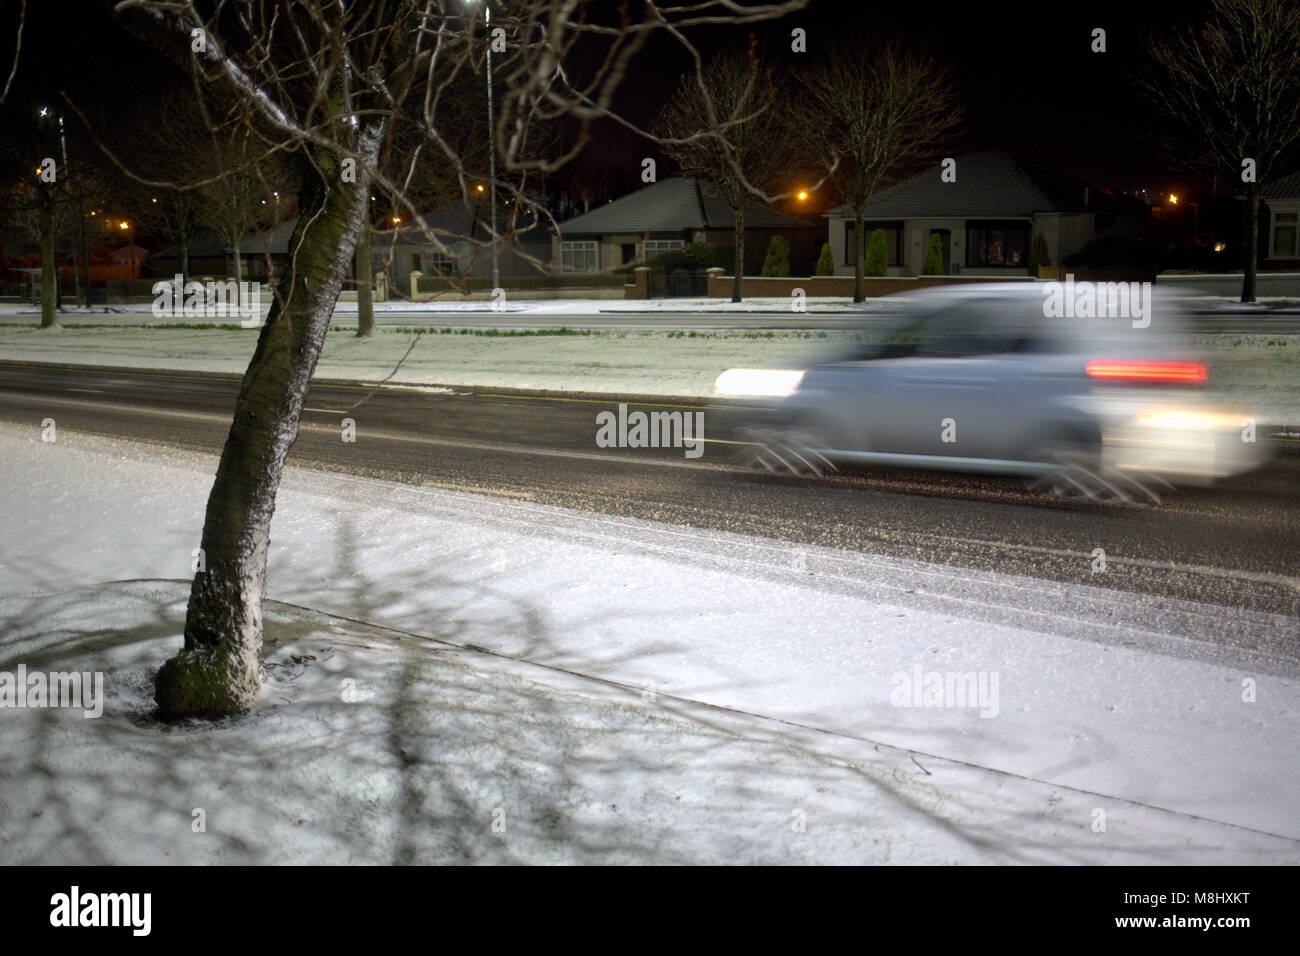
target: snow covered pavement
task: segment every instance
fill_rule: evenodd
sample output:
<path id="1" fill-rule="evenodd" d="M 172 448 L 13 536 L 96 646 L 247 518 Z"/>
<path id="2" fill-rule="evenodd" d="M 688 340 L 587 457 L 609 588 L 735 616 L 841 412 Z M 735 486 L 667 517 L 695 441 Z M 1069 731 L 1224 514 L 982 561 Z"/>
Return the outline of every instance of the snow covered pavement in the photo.
<path id="1" fill-rule="evenodd" d="M 62 432 L 52 445 L 7 424 L 0 433 L 0 669 L 105 670 L 108 701 L 99 720 L 71 710 L 0 710 L 0 861 L 115 861 L 986 862 L 1292 862 L 1300 861 L 1300 681 L 1290 660 L 1245 658 L 1185 637 L 1189 622 L 1293 634 L 1296 620 L 1108 591 L 589 514 L 452 489 L 410 486 L 289 468 L 273 525 L 268 617 L 273 690 L 248 717 L 196 730 L 161 730 L 147 720 L 150 672 L 178 645 L 190 566 L 215 461 L 213 457 Z"/>

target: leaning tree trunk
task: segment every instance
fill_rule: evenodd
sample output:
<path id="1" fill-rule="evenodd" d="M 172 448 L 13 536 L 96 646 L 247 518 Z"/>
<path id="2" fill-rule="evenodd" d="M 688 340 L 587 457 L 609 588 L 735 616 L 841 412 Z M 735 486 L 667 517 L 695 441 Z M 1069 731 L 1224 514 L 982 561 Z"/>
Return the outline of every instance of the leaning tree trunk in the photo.
<path id="1" fill-rule="evenodd" d="M 286 457 L 297 436 L 303 402 L 357 241 L 368 202 L 369 168 L 374 168 L 381 127 L 363 134 L 356 183 L 341 183 L 338 157 L 322 152 L 314 157 L 316 169 L 307 169 L 299 198 L 301 215 L 290 242 L 291 255 L 237 398 L 234 417 L 207 506 L 199 568 L 192 583 L 182 650 L 163 665 L 156 678 L 155 697 L 163 720 L 189 716 L 216 717 L 240 711 L 260 697 L 266 676 L 261 662 L 262 614 L 270 525 Z"/>
<path id="2" fill-rule="evenodd" d="M 357 337 L 370 337 L 373 332 L 374 320 L 372 287 L 370 237 L 368 227 L 364 223 L 357 247 L 355 268 L 358 311 Z"/>
<path id="3" fill-rule="evenodd" d="M 737 303 L 742 301 L 744 266 L 744 210 L 742 205 L 733 210 L 734 218 L 734 266 L 733 287 L 731 301 Z"/>
<path id="4" fill-rule="evenodd" d="M 42 275 L 41 318 L 40 329 L 57 327 L 57 305 L 58 297 L 54 225 L 54 215 L 53 196 L 42 192 L 39 210 L 40 234 L 40 251 Z"/>
<path id="5" fill-rule="evenodd" d="M 864 225 L 864 219 L 860 211 L 855 210 L 854 247 L 855 276 L 853 301 L 857 303 L 865 301 L 865 261 L 866 241 Z"/>
<path id="6" fill-rule="evenodd" d="M 1246 254 L 1241 297 L 1240 301 L 1244 303 L 1252 303 L 1256 301 L 1258 246 L 1259 212 L 1259 191 L 1257 185 L 1251 184 L 1248 195 L 1246 213 Z"/>

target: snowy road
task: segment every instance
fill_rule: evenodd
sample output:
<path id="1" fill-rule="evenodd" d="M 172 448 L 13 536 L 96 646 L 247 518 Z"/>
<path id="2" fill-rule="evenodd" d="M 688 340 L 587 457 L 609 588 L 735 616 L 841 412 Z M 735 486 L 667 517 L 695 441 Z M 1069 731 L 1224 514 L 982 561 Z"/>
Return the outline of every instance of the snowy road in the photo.
<path id="1" fill-rule="evenodd" d="M 741 473 L 727 465 L 728 445 L 708 444 L 701 460 L 687 460 L 680 451 L 603 450 L 595 445 L 595 415 L 614 403 L 477 393 L 450 394 L 316 384 L 308 398 L 304 426 L 291 458 L 296 463 L 409 483 L 478 491 L 624 517 L 667 521 L 692 528 L 756 534 L 798 544 L 819 545 L 1133 592 L 1210 602 L 1244 611 L 1300 613 L 1300 456 L 1286 454 L 1266 470 L 1212 490 L 1181 490 L 1158 508 L 1121 508 L 1061 504 L 1027 492 L 1018 481 L 909 473 L 861 472 L 810 482 Z M 0 365 L 0 419 L 31 429 L 50 415 L 63 427 L 217 452 L 225 438 L 237 383 L 233 378 L 179 373 L 54 372 Z M 1251 629 L 1191 624 L 1194 637 L 1298 658 L 1300 634 L 1259 634 Z M 345 415 L 356 421 L 357 442 L 341 442 L 340 424 Z M 1106 571 L 1093 572 L 1097 548 L 1106 551 Z"/>

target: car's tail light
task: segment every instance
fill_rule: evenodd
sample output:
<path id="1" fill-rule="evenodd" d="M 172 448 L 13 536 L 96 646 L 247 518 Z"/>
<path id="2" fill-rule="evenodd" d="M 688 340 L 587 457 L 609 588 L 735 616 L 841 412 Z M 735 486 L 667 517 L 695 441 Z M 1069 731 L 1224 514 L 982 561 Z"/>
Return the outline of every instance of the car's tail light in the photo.
<path id="1" fill-rule="evenodd" d="M 1086 367 L 1087 374 L 1094 378 L 1122 382 L 1174 383 L 1193 384 L 1203 382 L 1207 379 L 1207 368 L 1203 363 L 1186 361 L 1135 359 L 1113 359 L 1108 358 L 1089 361 Z"/>

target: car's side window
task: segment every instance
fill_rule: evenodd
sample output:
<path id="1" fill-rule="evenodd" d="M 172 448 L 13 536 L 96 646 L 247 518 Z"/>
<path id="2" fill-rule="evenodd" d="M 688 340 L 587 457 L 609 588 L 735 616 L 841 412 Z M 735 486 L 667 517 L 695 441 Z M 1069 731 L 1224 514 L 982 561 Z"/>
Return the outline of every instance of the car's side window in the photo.
<path id="1" fill-rule="evenodd" d="M 1025 303 L 1015 300 L 989 298 L 962 302 L 940 310 L 923 319 L 919 327 L 919 340 L 916 354 L 935 357 L 969 357 L 993 355 L 1031 350 L 1035 336 L 1034 317 L 1028 310 Z"/>

